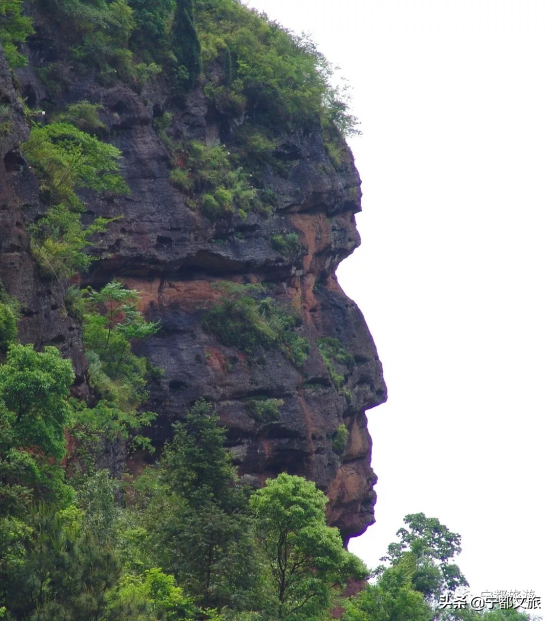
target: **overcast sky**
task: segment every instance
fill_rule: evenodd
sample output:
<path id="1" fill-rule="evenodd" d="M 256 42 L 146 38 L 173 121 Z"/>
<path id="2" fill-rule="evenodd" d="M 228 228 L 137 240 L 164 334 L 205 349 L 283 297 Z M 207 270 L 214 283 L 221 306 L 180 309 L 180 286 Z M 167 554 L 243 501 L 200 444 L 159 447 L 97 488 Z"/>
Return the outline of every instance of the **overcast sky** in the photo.
<path id="1" fill-rule="evenodd" d="M 309 31 L 329 60 L 340 66 L 353 87 L 353 110 L 362 122 L 363 137 L 349 140 L 363 181 L 363 213 L 356 217 L 363 244 L 339 269 L 339 280 L 349 296 L 359 304 L 376 341 L 389 390 L 389 402 L 367 413 L 374 443 L 373 466 L 379 476 L 376 524 L 349 546 L 371 566 L 376 565 L 407 513 L 423 512 L 436 517 L 464 538 L 459 564 L 471 584 L 471 591 L 532 589 L 543 599 L 542 616 L 551 611 L 551 430 L 553 375 L 552 230 L 553 180 L 553 1 L 543 0 L 252 0 L 248 3 L 296 32 Z"/>

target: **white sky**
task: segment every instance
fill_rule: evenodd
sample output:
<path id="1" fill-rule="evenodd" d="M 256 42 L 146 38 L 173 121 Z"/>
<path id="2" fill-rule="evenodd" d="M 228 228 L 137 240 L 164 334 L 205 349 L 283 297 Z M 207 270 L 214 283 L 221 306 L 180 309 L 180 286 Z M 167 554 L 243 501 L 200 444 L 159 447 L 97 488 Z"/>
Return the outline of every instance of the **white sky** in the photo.
<path id="1" fill-rule="evenodd" d="M 553 174 L 553 1 L 543 0 L 250 0 L 249 4 L 296 32 L 309 31 L 329 60 L 339 65 L 353 87 L 353 110 L 362 122 L 363 136 L 350 141 L 363 182 L 363 212 L 357 219 L 364 244 L 339 268 L 340 283 L 361 308 L 377 344 L 389 390 L 389 402 L 367 413 L 374 442 L 373 466 L 379 476 L 376 524 L 349 546 L 370 565 L 376 565 L 407 513 L 423 512 L 436 517 L 463 537 L 463 551 L 458 561 L 474 591 L 503 589 L 533 589 L 543 600 L 542 615 L 552 612 L 550 527 L 551 471 L 549 454 L 552 410 L 553 298 L 551 294 Z"/>

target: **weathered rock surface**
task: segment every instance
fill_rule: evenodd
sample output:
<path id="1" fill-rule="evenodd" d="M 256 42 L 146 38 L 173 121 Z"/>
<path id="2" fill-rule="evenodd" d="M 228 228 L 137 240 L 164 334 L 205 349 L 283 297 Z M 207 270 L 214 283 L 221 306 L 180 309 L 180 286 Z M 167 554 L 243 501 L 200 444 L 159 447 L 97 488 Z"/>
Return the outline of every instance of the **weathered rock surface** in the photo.
<path id="1" fill-rule="evenodd" d="M 18 299 L 21 305 L 21 318 L 19 322 L 19 338 L 22 343 L 34 343 L 38 348 L 50 344 L 56 345 L 65 356 L 72 358 L 76 375 L 75 395 L 86 393 L 87 389 L 84 377 L 87 365 L 82 346 L 80 326 L 68 316 L 64 304 L 65 289 L 55 280 L 44 278 L 32 258 L 27 225 L 35 220 L 43 211 L 38 199 L 38 182 L 19 151 L 20 144 L 27 139 L 29 131 L 23 112 L 23 107 L 16 93 L 8 65 L 0 48 L 0 105 L 5 106 L 0 128 L 0 281 L 8 293 Z"/>
<path id="2" fill-rule="evenodd" d="M 162 330 L 139 347 L 166 374 L 151 388 L 148 408 L 160 413 L 152 433 L 159 446 L 171 435 L 171 423 L 179 418 L 195 400 L 204 397 L 214 402 L 228 431 L 229 445 L 242 475 L 255 485 L 284 470 L 314 480 L 330 497 L 328 515 L 330 523 L 339 527 L 346 538 L 360 533 L 374 521 L 375 475 L 370 465 L 371 443 L 364 412 L 386 400 L 386 390 L 376 349 L 360 310 L 342 291 L 335 277 L 336 266 L 360 244 L 353 214 L 360 210 L 360 181 L 348 149 L 342 164 L 336 168 L 326 153 L 320 128 L 281 137 L 274 155 L 282 160 L 285 176 L 267 166 L 263 185 L 279 197 L 274 216 L 268 218 L 252 213 L 244 221 L 238 215 L 212 222 L 190 207 L 187 196 L 169 183 L 170 157 L 154 128 L 154 120 L 171 104 L 173 115 L 172 131 L 182 140 L 193 138 L 211 144 L 233 142 L 232 126 L 206 104 L 201 85 L 176 108 L 162 91 L 149 86 L 140 95 L 121 84 L 106 90 L 92 80 L 69 75 L 64 104 L 85 100 L 105 106 L 101 117 L 109 129 L 105 138 L 123 151 L 122 171 L 132 193 L 127 197 L 85 197 L 88 218 L 103 216 L 117 218 L 91 251 L 100 257 L 82 283 L 99 286 L 115 278 L 141 292 L 142 307 L 149 319 L 160 319 Z M 31 258 L 25 226 L 40 214 L 37 183 L 17 149 L 28 131 L 4 61 L 0 65 L 0 101 L 10 104 L 14 117 L 13 129 L 1 140 L 4 166 L 0 170 L 0 277 L 9 292 L 21 300 L 25 309 L 19 332 L 23 341 L 57 344 L 74 362 L 80 378 L 85 367 L 78 327 L 63 311 L 63 293 L 54 281 L 42 278 Z M 210 284 L 224 278 L 240 283 L 265 283 L 274 299 L 298 310 L 303 320 L 299 333 L 310 341 L 308 361 L 299 369 L 278 350 L 263 351 L 254 357 L 226 347 L 202 328 L 202 316 L 223 294 Z M 336 370 L 347 378 L 341 391 L 334 386 L 316 343 L 319 337 L 336 337 L 356 362 L 352 369 L 337 364 Z M 279 421 L 261 424 L 254 420 L 244 405 L 249 398 L 282 398 Z M 270 242 L 273 235 L 294 232 L 299 236 L 301 249 L 286 256 L 275 250 Z M 44 97 L 31 65 L 19 74 L 22 90 L 39 105 Z M 348 446 L 341 457 L 333 450 L 332 437 L 342 422 L 349 430 Z"/>

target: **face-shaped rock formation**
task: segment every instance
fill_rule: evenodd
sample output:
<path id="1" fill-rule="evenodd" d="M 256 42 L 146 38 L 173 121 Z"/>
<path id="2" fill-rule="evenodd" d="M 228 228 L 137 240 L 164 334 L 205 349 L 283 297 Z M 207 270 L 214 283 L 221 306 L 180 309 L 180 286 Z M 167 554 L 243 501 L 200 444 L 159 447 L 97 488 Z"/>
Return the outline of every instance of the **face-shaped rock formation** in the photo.
<path id="1" fill-rule="evenodd" d="M 160 414 L 151 432 L 158 447 L 171 436 L 171 425 L 196 400 L 203 397 L 213 402 L 228 430 L 228 443 L 243 479 L 256 486 L 283 470 L 312 479 L 329 495 L 328 518 L 346 538 L 360 533 L 374 521 L 375 476 L 370 466 L 371 444 L 364 412 L 386 400 L 386 390 L 375 346 L 359 309 L 342 291 L 334 275 L 338 263 L 360 244 L 353 214 L 360 210 L 360 181 L 348 148 L 342 144 L 339 164 L 328 156 L 320 126 L 279 135 L 273 156 L 281 165 L 265 167 L 262 184 L 275 200 L 273 214 L 228 215 L 213 221 L 192 208 L 190 196 L 170 183 L 171 158 L 154 125 L 169 106 L 173 115 L 170 131 L 182 141 L 193 139 L 207 145 L 232 144 L 236 127 L 245 119 L 231 123 L 207 105 L 201 85 L 176 103 L 151 86 L 139 94 L 121 85 L 103 89 L 90 79 L 70 79 L 64 98 L 66 104 L 84 100 L 103 105 L 101 117 L 107 128 L 107 139 L 122 150 L 122 170 L 131 192 L 127 197 L 82 196 L 87 205 L 87 219 L 99 216 L 115 218 L 92 251 L 99 257 L 81 283 L 98 287 L 116 278 L 140 293 L 142 309 L 149 319 L 161 321 L 161 330 L 140 346 L 141 352 L 165 372 L 151 387 L 148 408 Z M 2 180 L 3 236 L 0 259 L 0 277 L 10 292 L 23 300 L 29 310 L 22 322 L 22 340 L 42 343 L 59 341 L 82 375 L 84 365 L 81 342 L 73 321 L 54 308 L 63 298 L 55 284 L 44 285 L 32 264 L 25 227 L 40 211 L 36 182 L 16 149 L 27 131 L 20 121 L 6 145 Z M 245 349 L 232 344 L 204 322 L 207 314 L 232 296 L 219 282 L 265 285 L 253 298 L 257 303 L 269 299 L 293 322 L 284 329 L 309 342 L 306 361 L 294 360 L 285 346 L 260 344 Z M 20 77 L 22 89 L 40 103 L 44 95 L 30 65 Z M 11 80 L 4 67 L 2 97 L 10 97 Z"/>

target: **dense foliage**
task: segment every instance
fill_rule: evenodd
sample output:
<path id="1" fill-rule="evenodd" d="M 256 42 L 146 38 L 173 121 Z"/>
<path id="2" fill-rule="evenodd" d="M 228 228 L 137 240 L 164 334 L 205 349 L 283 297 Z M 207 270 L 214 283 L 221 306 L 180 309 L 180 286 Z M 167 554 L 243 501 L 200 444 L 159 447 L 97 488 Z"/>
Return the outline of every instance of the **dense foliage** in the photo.
<path id="1" fill-rule="evenodd" d="M 245 219 L 250 211 L 267 212 L 267 208 L 263 206 L 258 190 L 253 187 L 249 175 L 240 167 L 234 166 L 229 157 L 230 153 L 222 146 L 205 147 L 196 141 L 190 141 L 185 148 L 179 149 L 173 146 L 174 156 L 177 167 L 172 170 L 170 177 L 171 183 L 194 196 L 187 201 L 190 206 L 197 207 L 211 220 L 216 220 L 222 216 L 235 213 Z"/>
<path id="2" fill-rule="evenodd" d="M 33 32 L 32 22 L 31 18 L 23 14 L 23 5 L 22 0 L 3 0 L 0 4 L 0 43 L 2 46 L 8 62 L 12 68 L 22 67 L 27 64 L 27 59 L 19 50 L 20 44 L 25 42 L 26 38 Z"/>
<path id="3" fill-rule="evenodd" d="M 273 619 L 284 620 L 298 620 L 315 619 L 330 606 L 336 589 L 342 587 L 345 576 L 363 580 L 368 572 L 360 560 L 345 550 L 338 530 L 326 526 L 324 509 L 327 501 L 324 494 L 316 489 L 315 484 L 299 477 L 281 473 L 276 479 L 267 481 L 266 485 L 252 496 L 250 503 L 254 513 L 256 531 L 269 572 L 267 591 L 273 602 Z"/>
<path id="4" fill-rule="evenodd" d="M 100 127 L 97 117 L 97 108 L 84 102 L 68 109 L 64 116 L 75 123 L 57 122 L 45 126 L 33 125 L 28 141 L 22 145 L 22 150 L 39 179 L 41 198 L 49 208 L 45 216 L 30 227 L 32 238 L 32 250 L 39 263 L 59 280 L 67 279 L 77 272 L 87 270 L 93 259 L 85 250 L 94 234 L 104 231 L 110 220 L 99 218 L 85 228 L 80 219 L 85 206 L 76 193 L 80 189 L 89 189 L 97 192 L 128 193 L 128 189 L 119 171 L 118 161 L 121 155 L 118 149 L 79 129 L 76 125 L 95 129 Z"/>
<path id="5" fill-rule="evenodd" d="M 131 619 L 135 620 L 246 619 L 325 619 L 349 576 L 364 577 L 367 571 L 359 560 L 344 550 L 337 530 L 326 527 L 324 509 L 327 499 L 313 484 L 295 476 L 283 474 L 256 492 L 240 484 L 228 451 L 224 447 L 225 433 L 213 408 L 203 400 L 197 403 L 175 427 L 174 439 L 166 447 L 158 464 L 145 470 L 136 481 L 125 483 L 125 503 L 116 503 L 116 491 L 122 486 L 105 471 L 89 471 L 76 476 L 59 462 L 65 452 L 64 424 L 69 423 L 73 403 L 66 397 L 73 378 L 70 363 L 61 359 L 55 347 L 38 354 L 29 347 L 12 346 L 6 363 L 0 367 L 0 495 L 2 499 L 0 519 L 0 612 L 7 619 Z M 24 382 L 28 398 L 20 404 L 15 398 Z"/>
<path id="6" fill-rule="evenodd" d="M 235 113 L 246 110 L 259 119 L 263 125 L 283 124 L 295 127 L 311 123 L 322 116 L 337 124 L 346 134 L 354 130 L 355 120 L 347 111 L 337 92 L 330 84 L 332 68 L 310 40 L 294 35 L 257 12 L 248 9 L 235 0 L 197 0 L 195 4 L 196 20 L 204 66 L 208 72 L 210 65 L 216 62 L 222 63 L 226 70 L 224 83 L 210 83 L 208 93 L 218 108 Z"/>
<path id="7" fill-rule="evenodd" d="M 221 301 L 206 313 L 203 319 L 204 329 L 214 334 L 223 345 L 236 347 L 250 355 L 263 350 L 278 349 L 298 367 L 306 361 L 309 351 L 309 344 L 307 340 L 296 333 L 294 329 L 301 325 L 301 319 L 290 310 L 285 309 L 269 296 L 264 296 L 266 289 L 261 285 L 243 285 L 221 282 L 214 285 L 226 293 Z"/>
<path id="8" fill-rule="evenodd" d="M 380 560 L 389 563 L 372 570 L 371 575 L 377 581 L 368 584 L 364 590 L 345 604 L 344 620 L 383 621 L 408 620 L 531 620 L 529 615 L 510 606 L 499 606 L 479 612 L 467 607 L 443 607 L 440 603 L 451 602 L 456 592 L 470 586 L 453 559 L 461 550 L 461 536 L 451 531 L 436 518 L 428 518 L 422 513 L 407 515 L 404 519 L 406 526 L 396 532 L 401 541 L 389 545 L 387 555 Z"/>

